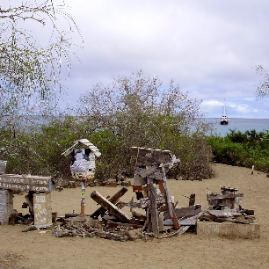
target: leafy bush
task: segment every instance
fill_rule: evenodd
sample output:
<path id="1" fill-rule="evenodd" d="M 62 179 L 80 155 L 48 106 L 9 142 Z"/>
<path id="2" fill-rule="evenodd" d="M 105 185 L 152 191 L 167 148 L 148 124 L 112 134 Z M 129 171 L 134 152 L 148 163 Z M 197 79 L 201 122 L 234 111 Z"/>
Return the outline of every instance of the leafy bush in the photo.
<path id="1" fill-rule="evenodd" d="M 187 94 L 180 91 L 179 87 L 174 85 L 172 80 L 168 89 L 160 88 L 162 83 L 156 78 L 150 79 L 143 76 L 142 71 L 130 77 L 121 77 L 108 87 L 97 85 L 88 93 L 81 96 L 76 117 L 68 116 L 61 120 L 59 119 L 53 120 L 37 128 L 22 130 L 15 135 L 9 130 L 5 129 L 0 135 L 0 158 L 8 161 L 7 173 L 27 173 L 45 175 L 59 174 L 66 177 L 70 176 L 70 160 L 61 155 L 66 149 L 73 145 L 74 141 L 83 138 L 89 139 L 93 144 L 97 146 L 102 154 L 97 160 L 96 178 L 106 179 L 120 175 L 133 176 L 134 168 L 130 166 L 129 148 L 133 146 L 171 150 L 177 157 L 181 159 L 181 163 L 173 168 L 169 174 L 172 178 L 181 175 L 186 179 L 199 179 L 211 177 L 212 173 L 210 164 L 211 158 L 211 148 L 208 144 L 205 135 L 208 126 L 195 120 L 200 116 L 199 102 L 188 98 Z"/>
<path id="2" fill-rule="evenodd" d="M 253 164 L 257 170 L 268 172 L 269 170 L 269 163 L 268 159 L 269 149 L 269 135 L 268 131 L 258 133 L 254 130 L 249 130 L 244 133 L 237 131 L 231 130 L 229 134 L 224 137 L 214 136 L 209 137 L 208 140 L 209 143 L 212 147 L 213 156 L 214 161 L 227 164 L 234 165 L 242 166 L 251 168 Z"/>

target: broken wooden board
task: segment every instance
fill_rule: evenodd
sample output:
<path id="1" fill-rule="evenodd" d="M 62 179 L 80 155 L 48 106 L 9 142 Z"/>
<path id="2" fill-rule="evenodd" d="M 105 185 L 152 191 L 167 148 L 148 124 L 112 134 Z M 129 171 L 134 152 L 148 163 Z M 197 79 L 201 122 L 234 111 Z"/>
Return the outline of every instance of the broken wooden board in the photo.
<path id="1" fill-rule="evenodd" d="M 129 223 L 132 218 L 125 213 L 107 199 L 105 198 L 100 194 L 96 191 L 95 191 L 91 193 L 90 197 L 99 204 L 101 205 L 101 207 L 110 212 L 110 214 L 115 216 L 122 221 Z"/>
<path id="2" fill-rule="evenodd" d="M 3 174 L 5 175 L 0 175 L 0 189 L 6 189 L 20 191 L 27 191 L 42 192 L 47 193 L 53 190 L 53 185 L 54 185 L 50 177 L 49 177 L 27 175 L 25 175 Z"/>
<path id="3" fill-rule="evenodd" d="M 128 190 L 128 188 L 124 187 L 121 189 L 114 195 L 109 199 L 109 203 L 110 202 L 114 204 L 116 204 L 119 200 Z M 105 212 L 105 209 L 103 207 L 99 207 L 101 208 L 98 208 L 95 212 L 90 215 L 91 218 L 97 218 L 97 217 Z"/>

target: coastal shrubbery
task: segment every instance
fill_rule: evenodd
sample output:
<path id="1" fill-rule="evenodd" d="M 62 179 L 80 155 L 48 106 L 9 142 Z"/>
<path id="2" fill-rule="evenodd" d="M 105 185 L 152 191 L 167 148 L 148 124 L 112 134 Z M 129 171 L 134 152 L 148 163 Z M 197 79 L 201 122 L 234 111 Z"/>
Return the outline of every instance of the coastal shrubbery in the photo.
<path id="1" fill-rule="evenodd" d="M 0 159 L 8 160 L 7 173 L 27 173 L 45 175 L 57 174 L 66 177 L 70 176 L 69 165 L 70 160 L 60 155 L 78 139 L 86 138 L 99 148 L 102 155 L 97 160 L 96 178 L 103 179 L 114 178 L 122 175 L 133 176 L 133 168 L 130 164 L 129 148 L 133 146 L 169 150 L 181 159 L 181 163 L 172 168 L 168 176 L 175 178 L 180 176 L 185 179 L 197 179 L 210 178 L 212 174 L 211 165 L 211 147 L 208 145 L 205 134 L 208 126 L 195 120 L 201 116 L 199 102 L 188 98 L 187 94 L 180 91 L 179 87 L 174 85 L 172 80 L 168 89 L 161 88 L 161 82 L 156 78 L 145 78 L 141 71 L 130 77 L 120 77 L 107 87 L 98 84 L 88 93 L 81 96 L 75 118 L 68 116 L 64 119 L 56 119 L 36 129 L 16 131 L 16 135 L 11 129 L 3 129 L 0 135 Z"/>
<path id="2" fill-rule="evenodd" d="M 174 178 L 181 175 L 184 179 L 199 179 L 211 177 L 212 173 L 210 165 L 211 159 L 211 151 L 210 147 L 207 143 L 206 138 L 202 133 L 189 134 L 189 135 L 176 132 L 168 122 L 174 120 L 168 116 L 163 117 L 159 122 L 156 118 L 144 119 L 146 122 L 132 132 L 132 122 L 129 122 L 130 126 L 126 124 L 118 127 L 117 132 L 112 128 L 105 128 L 94 130 L 90 119 L 86 118 L 72 117 L 68 116 L 63 120 L 54 120 L 49 123 L 38 128 L 16 131 L 16 137 L 11 129 L 6 129 L 1 132 L 0 147 L 0 159 L 8 161 L 6 171 L 6 173 L 47 175 L 55 175 L 66 178 L 70 177 L 70 159 L 61 155 L 66 149 L 73 145 L 74 141 L 82 138 L 86 138 L 99 148 L 102 155 L 96 160 L 97 164 L 96 178 L 103 179 L 116 178 L 121 175 L 129 176 L 133 176 L 133 168 L 130 164 L 129 146 L 140 146 L 165 149 L 169 149 L 174 154 L 181 159 L 181 163 L 172 168 L 169 176 Z M 147 124 L 147 131 L 142 127 Z M 155 124 L 151 124 L 154 119 Z M 141 138 L 137 137 L 140 133 Z"/>
<path id="3" fill-rule="evenodd" d="M 256 169 L 265 172 L 269 172 L 269 131 L 259 132 L 254 131 L 256 130 L 250 130 L 243 133 L 235 130 L 231 130 L 225 137 L 215 136 L 210 136 L 208 139 L 209 144 L 212 146 L 213 157 L 213 161 L 227 164 L 241 166 L 250 168 L 254 165 Z"/>

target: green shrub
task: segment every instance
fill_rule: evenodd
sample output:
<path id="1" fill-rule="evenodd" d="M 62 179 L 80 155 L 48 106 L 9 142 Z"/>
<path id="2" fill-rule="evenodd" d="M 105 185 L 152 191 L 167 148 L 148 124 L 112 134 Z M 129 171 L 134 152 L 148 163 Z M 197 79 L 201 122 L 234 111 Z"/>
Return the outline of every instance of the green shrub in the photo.
<path id="1" fill-rule="evenodd" d="M 213 158 L 214 161 L 227 164 L 234 165 L 242 166 L 251 168 L 253 164 L 259 171 L 269 172 L 269 163 L 268 159 L 269 153 L 269 139 L 268 132 L 260 132 L 258 133 L 254 130 L 250 130 L 243 133 L 237 131 L 231 130 L 229 134 L 224 137 L 214 136 L 210 136 L 208 139 L 209 144 L 212 146 Z"/>

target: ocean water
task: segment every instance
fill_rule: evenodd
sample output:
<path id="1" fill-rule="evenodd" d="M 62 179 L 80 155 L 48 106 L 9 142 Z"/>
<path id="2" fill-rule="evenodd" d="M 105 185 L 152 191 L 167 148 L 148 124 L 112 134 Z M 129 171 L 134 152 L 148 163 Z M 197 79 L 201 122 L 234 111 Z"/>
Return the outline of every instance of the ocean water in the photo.
<path id="1" fill-rule="evenodd" d="M 244 132 L 248 130 L 252 130 L 254 129 L 258 132 L 264 131 L 267 130 L 269 131 L 269 119 L 253 119 L 229 118 L 229 124 L 227 125 L 220 125 L 220 118 L 206 118 L 202 120 L 207 123 L 212 123 L 213 130 L 208 134 L 216 134 L 222 136 L 222 137 L 231 132 L 230 131 L 230 130 L 234 130 Z"/>

